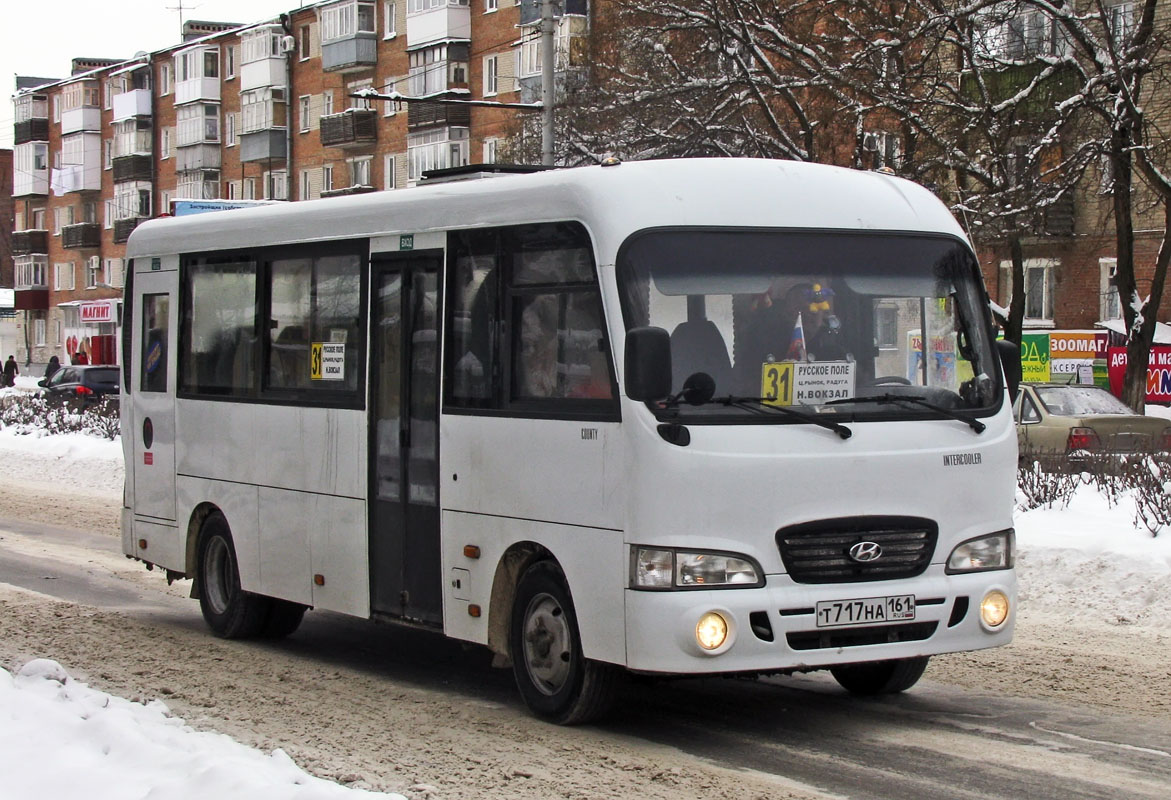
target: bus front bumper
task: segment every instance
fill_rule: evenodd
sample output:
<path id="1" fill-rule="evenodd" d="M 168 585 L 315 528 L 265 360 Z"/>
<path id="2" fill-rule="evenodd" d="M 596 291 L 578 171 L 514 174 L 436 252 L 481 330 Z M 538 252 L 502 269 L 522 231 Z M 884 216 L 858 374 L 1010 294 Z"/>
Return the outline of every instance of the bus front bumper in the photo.
<path id="1" fill-rule="evenodd" d="M 706 674 L 819 669 L 839 664 L 905 658 L 996 647 L 1011 642 L 1016 613 L 1016 576 L 1012 569 L 948 576 L 938 563 L 914 579 L 861 583 L 795 584 L 785 575 L 770 575 L 761 588 L 675 591 L 626 591 L 627 668 L 638 671 L 677 674 Z M 997 591 L 1007 599 L 1007 618 L 994 628 L 982 620 L 982 603 Z M 889 597 L 888 607 L 899 607 L 898 598 L 914 597 L 914 610 L 909 617 L 905 609 L 898 619 L 876 620 L 872 612 Z M 721 630 L 726 632 L 722 642 L 711 650 L 700 645 L 700 637 L 713 644 L 712 628 L 718 641 Z M 869 619 L 851 623 L 842 611 L 859 613 Z"/>

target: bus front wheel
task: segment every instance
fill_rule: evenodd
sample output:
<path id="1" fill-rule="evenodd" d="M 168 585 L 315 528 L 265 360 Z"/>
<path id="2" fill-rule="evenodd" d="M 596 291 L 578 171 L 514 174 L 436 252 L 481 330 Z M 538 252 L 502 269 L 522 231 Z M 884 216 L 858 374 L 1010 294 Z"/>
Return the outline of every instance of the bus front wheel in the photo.
<path id="1" fill-rule="evenodd" d="M 831 668 L 832 675 L 843 688 L 855 695 L 870 696 L 899 693 L 912 687 L 922 676 L 929 662 L 929 656 L 836 666 Z"/>
<path id="2" fill-rule="evenodd" d="M 612 665 L 587 659 L 583 656 L 575 613 L 563 573 L 552 561 L 540 561 L 529 567 L 519 580 L 510 627 L 510 647 L 515 678 L 525 703 L 538 716 L 555 723 L 566 725 L 579 724 L 599 719 L 610 710 L 616 693 L 620 670 Z"/>
<path id="3" fill-rule="evenodd" d="M 224 516 L 215 512 L 202 524 L 198 546 L 198 572 L 200 607 L 205 620 L 217 636 L 230 639 L 252 638 L 262 634 L 271 612 L 271 602 L 268 598 L 246 592 L 241 588 L 237 559 L 230 530 Z"/>

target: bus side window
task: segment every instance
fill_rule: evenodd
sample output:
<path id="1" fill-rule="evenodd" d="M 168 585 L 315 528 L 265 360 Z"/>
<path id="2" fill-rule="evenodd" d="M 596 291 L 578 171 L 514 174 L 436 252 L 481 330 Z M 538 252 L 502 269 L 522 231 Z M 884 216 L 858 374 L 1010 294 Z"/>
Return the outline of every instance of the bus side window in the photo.
<path id="1" fill-rule="evenodd" d="M 497 237 L 495 231 L 469 231 L 451 234 L 452 274 L 448 295 L 451 309 L 447 359 L 449 366 L 448 397 L 452 404 L 481 407 L 491 402 L 493 393 L 495 333 L 498 315 Z"/>
<path id="2" fill-rule="evenodd" d="M 165 294 L 143 295 L 143 310 L 141 390 L 151 392 L 165 392 L 167 388 L 167 343 L 169 328 L 169 295 Z"/>

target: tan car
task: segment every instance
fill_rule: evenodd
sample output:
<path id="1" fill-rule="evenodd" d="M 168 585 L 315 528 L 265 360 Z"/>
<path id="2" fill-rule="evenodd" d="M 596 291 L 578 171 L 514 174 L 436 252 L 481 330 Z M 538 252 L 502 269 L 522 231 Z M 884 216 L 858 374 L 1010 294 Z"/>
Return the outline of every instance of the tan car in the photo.
<path id="1" fill-rule="evenodd" d="M 1137 414 L 1108 391 L 1094 386 L 1071 384 L 1038 384 L 1022 384 L 1013 409 L 1017 426 L 1020 457 L 1022 461 L 1040 460 L 1053 466 L 1076 465 L 1089 461 L 1098 454 L 1121 455 L 1140 453 L 1166 453 L 1171 450 L 1171 423 L 1166 419 Z"/>

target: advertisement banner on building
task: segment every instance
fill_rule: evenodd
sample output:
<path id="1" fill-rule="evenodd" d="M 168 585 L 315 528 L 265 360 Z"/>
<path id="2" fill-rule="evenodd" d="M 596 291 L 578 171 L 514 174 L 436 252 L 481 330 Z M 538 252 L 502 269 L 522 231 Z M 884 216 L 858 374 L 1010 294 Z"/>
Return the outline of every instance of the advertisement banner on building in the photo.
<path id="1" fill-rule="evenodd" d="M 1022 335 L 1021 349 L 1022 380 L 1029 382 L 1048 382 L 1050 378 L 1050 346 L 1048 333 L 1027 333 Z"/>
<path id="2" fill-rule="evenodd" d="M 1080 331 L 1059 332 L 1055 331 L 1048 333 L 1050 362 L 1049 368 L 1050 380 L 1057 382 L 1083 382 L 1079 375 L 1084 375 L 1088 367 L 1092 376 L 1095 359 L 1105 359 L 1108 340 L 1106 332 Z"/>
<path id="3" fill-rule="evenodd" d="M 79 307 L 80 321 L 83 325 L 94 323 L 109 323 L 116 322 L 115 301 L 111 300 L 100 300 L 102 301 L 82 302 Z"/>
<path id="4" fill-rule="evenodd" d="M 1150 352 L 1147 374 L 1146 403 L 1171 404 L 1171 346 L 1153 346 Z M 1108 364 L 1110 391 L 1121 398 L 1127 360 L 1125 347 L 1109 348 Z"/>

